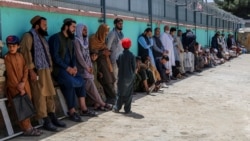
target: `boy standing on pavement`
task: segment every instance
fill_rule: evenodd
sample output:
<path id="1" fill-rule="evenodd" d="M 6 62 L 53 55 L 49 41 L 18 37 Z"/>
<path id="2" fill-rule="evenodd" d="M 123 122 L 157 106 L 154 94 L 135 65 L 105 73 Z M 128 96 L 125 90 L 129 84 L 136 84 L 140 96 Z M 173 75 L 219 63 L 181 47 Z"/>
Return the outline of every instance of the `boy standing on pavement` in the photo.
<path id="1" fill-rule="evenodd" d="M 19 40 L 17 36 L 15 36 L 11 35 L 6 38 L 7 48 L 8 46 L 8 52 L 4 59 L 5 61 L 6 70 L 7 74 L 7 87 L 6 85 L 7 91 L 7 96 L 11 104 L 13 103 L 12 98 L 13 98 L 18 95 L 23 95 L 27 94 L 31 100 L 32 97 L 31 94 L 30 86 L 28 80 L 28 68 L 25 62 L 25 60 L 21 53 L 16 52 L 20 48 L 19 44 Z M 31 124 L 30 118 L 27 118 L 19 122 L 19 125 L 22 131 L 23 131 L 23 135 L 28 136 L 39 136 L 43 133 L 41 131 L 33 127 Z"/>
<path id="2" fill-rule="evenodd" d="M 118 74 L 118 92 L 115 105 L 113 109 L 114 112 L 118 113 L 124 103 L 124 109 L 125 113 L 130 113 L 131 111 L 131 106 L 133 90 L 133 86 L 134 82 L 136 65 L 135 57 L 129 50 L 129 49 L 131 46 L 131 40 L 127 38 L 126 38 L 122 40 L 122 45 L 124 49 L 123 53 L 119 55 L 118 60 L 117 58 Z"/>

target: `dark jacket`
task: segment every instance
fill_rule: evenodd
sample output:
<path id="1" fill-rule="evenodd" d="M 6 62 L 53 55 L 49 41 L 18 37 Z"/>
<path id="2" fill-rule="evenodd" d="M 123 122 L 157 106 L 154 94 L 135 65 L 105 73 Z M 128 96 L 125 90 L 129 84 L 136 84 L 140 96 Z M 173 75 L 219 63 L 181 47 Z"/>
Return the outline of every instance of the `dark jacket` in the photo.
<path id="1" fill-rule="evenodd" d="M 213 48 L 217 49 L 219 52 L 218 48 L 218 44 L 217 37 L 216 35 L 212 37 L 211 46 Z"/>
<path id="2" fill-rule="evenodd" d="M 149 56 L 149 53 L 148 49 L 146 49 L 143 47 L 142 46 L 138 41 L 138 56 L 145 57 L 145 56 Z M 150 46 L 150 42 L 148 38 L 149 37 L 144 36 L 146 35 L 141 34 L 138 38 L 139 39 L 141 37 L 143 37 L 145 40 L 148 46 L 149 44 Z"/>
<path id="3" fill-rule="evenodd" d="M 227 42 L 228 49 L 231 49 L 233 44 L 232 41 L 232 40 L 233 39 L 229 38 L 228 37 Z"/>
<path id="4" fill-rule="evenodd" d="M 69 67 L 75 67 L 76 65 L 76 60 L 74 48 L 74 44 L 72 40 L 70 38 L 66 38 L 63 34 L 64 33 L 60 32 L 53 35 L 49 38 L 49 43 L 51 56 L 53 61 L 53 70 L 52 74 L 56 77 L 60 69 L 66 70 L 68 66 Z"/>

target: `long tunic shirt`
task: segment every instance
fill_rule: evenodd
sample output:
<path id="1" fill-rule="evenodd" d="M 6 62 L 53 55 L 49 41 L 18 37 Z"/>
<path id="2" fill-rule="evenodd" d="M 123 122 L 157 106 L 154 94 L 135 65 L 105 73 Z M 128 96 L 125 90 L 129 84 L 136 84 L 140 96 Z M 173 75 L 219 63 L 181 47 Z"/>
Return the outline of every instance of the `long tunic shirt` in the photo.
<path id="1" fill-rule="evenodd" d="M 73 42 L 72 40 L 64 36 L 62 32 L 55 34 L 52 36 L 50 38 L 49 42 L 51 47 L 50 50 L 54 63 L 55 68 L 63 69 L 65 70 L 69 67 L 75 67 L 76 65 L 76 60 L 74 51 Z M 63 52 L 65 53 L 60 53 Z"/>
<path id="2" fill-rule="evenodd" d="M 118 74 L 118 96 L 130 96 L 132 94 L 133 90 L 133 86 L 135 75 L 135 71 L 136 65 L 135 56 L 127 49 L 123 51 L 123 55 L 122 53 L 117 60 L 117 64 L 119 69 Z"/>
<path id="3" fill-rule="evenodd" d="M 92 68 L 92 64 L 89 53 L 89 48 L 85 48 L 81 46 L 78 40 L 76 40 L 74 41 L 75 47 L 75 52 L 77 60 L 77 65 L 78 71 L 83 78 L 91 79 L 95 79 L 94 78 L 93 74 L 89 73 L 87 70 L 87 68 Z"/>
<path id="4" fill-rule="evenodd" d="M 61 76 L 62 74 L 67 73 L 66 70 L 68 67 L 72 67 L 72 68 L 76 67 L 76 58 L 75 54 L 73 41 L 69 38 L 65 37 L 65 35 L 61 32 L 57 33 L 50 37 L 49 42 L 51 47 L 50 50 L 54 63 L 54 68 L 53 66 L 55 79 L 60 85 L 68 85 L 68 83 L 71 83 L 72 86 L 75 87 L 80 87 L 82 84 L 83 79 L 79 76 L 79 73 L 76 74 L 76 76 L 68 76 L 72 78 L 70 81 L 72 82 L 69 82 L 68 82 L 68 78 L 65 76 Z"/>
<path id="5" fill-rule="evenodd" d="M 115 30 L 117 29 L 114 29 L 109 33 L 107 39 L 108 37 L 107 45 L 108 49 L 112 51 L 111 53 L 110 60 L 111 58 L 111 62 L 112 64 L 116 63 L 116 61 L 119 55 L 123 52 L 123 48 L 121 44 L 121 39 L 120 39 L 118 34 L 122 34 L 123 33 L 119 33 Z"/>
<path id="6" fill-rule="evenodd" d="M 184 51 L 183 45 L 181 41 L 181 37 L 176 37 L 177 45 L 178 45 L 179 53 L 181 52 L 185 52 Z"/>
<path id="7" fill-rule="evenodd" d="M 5 63 L 7 74 L 7 86 L 6 84 L 8 100 L 12 102 L 12 98 L 16 96 L 16 95 L 20 93 L 18 89 L 17 90 L 17 86 L 20 82 L 24 82 L 25 84 L 24 89 L 26 93 L 30 98 L 32 97 L 31 94 L 30 86 L 28 80 L 28 68 L 22 55 L 22 54 L 19 53 L 13 54 L 8 53 L 5 57 Z M 30 118 L 26 118 L 25 120 L 19 121 L 19 125 L 23 131 L 26 131 L 32 127 L 30 120 Z"/>
<path id="8" fill-rule="evenodd" d="M 94 80 L 94 81 L 96 88 L 97 86 L 98 92 L 100 95 L 103 101 L 106 101 L 106 95 L 105 94 L 102 86 L 98 80 L 98 71 L 97 62 L 96 61 L 92 61 L 93 70 Z"/>
<path id="9" fill-rule="evenodd" d="M 99 79 L 102 85 L 105 84 L 113 84 L 115 81 L 115 77 L 113 73 L 114 72 L 110 72 L 110 68 L 109 70 L 107 59 L 105 55 L 101 54 L 101 56 L 100 54 L 97 60 L 98 71 L 102 73 L 103 75 L 103 77 Z"/>
<path id="10" fill-rule="evenodd" d="M 170 66 L 175 66 L 175 60 L 174 49 L 173 42 L 173 38 L 169 33 L 165 33 L 165 31 L 161 36 L 160 38 L 164 47 L 165 50 L 168 51 L 169 61 Z"/>
<path id="11" fill-rule="evenodd" d="M 148 55 L 150 58 L 151 63 L 154 67 L 155 65 L 156 67 L 155 62 L 152 49 L 153 47 L 153 39 L 151 38 L 145 37 L 141 35 L 140 37 L 139 35 L 138 42 L 140 46 L 139 47 L 139 51 L 141 47 L 142 48 L 143 48 L 148 51 L 148 54 L 143 54 L 143 52 L 141 56 L 140 53 L 141 55 L 140 51 L 139 54 L 138 52 L 139 56 L 144 57 L 144 55 Z M 145 38 L 148 38 L 149 43 L 148 44 Z"/>
<path id="12" fill-rule="evenodd" d="M 174 45 L 174 51 L 175 61 L 180 61 L 179 51 L 178 47 L 178 43 L 176 39 L 176 37 L 173 43 Z"/>
<path id="13" fill-rule="evenodd" d="M 52 96 L 56 94 L 52 80 L 51 75 L 51 67 L 48 67 L 48 68 L 36 70 L 39 77 L 39 79 L 35 82 L 30 82 L 31 87 L 32 89 L 32 93 L 33 91 L 36 93 L 43 96 Z M 33 41 L 33 39 L 29 32 L 24 35 L 20 44 L 21 50 L 21 52 L 29 69 L 35 69 L 34 61 L 32 53 Z M 44 46 L 45 51 L 43 51 L 47 53 L 47 56 L 50 56 L 49 51 L 48 45 L 46 46 Z M 47 42 L 45 38 L 40 36 L 41 42 L 43 42 L 43 44 L 47 44 Z M 49 64 L 52 64 L 52 61 L 50 57 L 49 58 Z"/>
<path id="14" fill-rule="evenodd" d="M 7 75 L 7 86 L 6 84 L 8 98 L 12 98 L 18 94 L 19 93 L 20 93 L 18 89 L 17 90 L 17 86 L 20 82 L 24 82 L 25 84 L 24 88 L 25 92 L 30 96 L 31 99 L 31 93 L 30 86 L 28 80 L 28 69 L 25 63 L 25 61 L 21 53 L 12 54 L 8 53 L 5 57 L 5 63 Z"/>
<path id="15" fill-rule="evenodd" d="M 156 62 L 156 59 L 160 59 L 163 55 L 164 50 L 163 46 L 158 46 L 156 42 L 158 42 L 155 40 L 159 40 L 161 43 L 160 38 L 161 37 L 154 36 L 153 39 L 153 54 L 155 58 L 155 60 Z"/>

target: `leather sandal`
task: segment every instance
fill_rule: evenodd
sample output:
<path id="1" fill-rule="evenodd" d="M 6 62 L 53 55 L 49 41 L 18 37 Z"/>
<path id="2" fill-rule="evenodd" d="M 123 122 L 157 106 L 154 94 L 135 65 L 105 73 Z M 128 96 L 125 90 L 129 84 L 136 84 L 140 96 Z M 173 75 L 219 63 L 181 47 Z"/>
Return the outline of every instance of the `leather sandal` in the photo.
<path id="1" fill-rule="evenodd" d="M 105 111 L 109 110 L 104 107 L 100 106 L 96 108 L 94 108 L 94 110 L 99 111 Z"/>
<path id="2" fill-rule="evenodd" d="M 39 136 L 43 133 L 41 131 L 35 128 L 31 128 L 31 129 L 24 132 L 23 133 L 24 136 Z"/>
<path id="3" fill-rule="evenodd" d="M 81 111 L 80 117 L 81 116 L 85 116 L 94 117 L 98 116 L 98 112 L 97 114 L 96 112 L 89 109 L 85 110 L 87 111 Z"/>
<path id="4" fill-rule="evenodd" d="M 111 104 L 106 103 L 104 107 L 105 108 L 108 110 L 112 110 L 113 109 L 113 105 Z"/>

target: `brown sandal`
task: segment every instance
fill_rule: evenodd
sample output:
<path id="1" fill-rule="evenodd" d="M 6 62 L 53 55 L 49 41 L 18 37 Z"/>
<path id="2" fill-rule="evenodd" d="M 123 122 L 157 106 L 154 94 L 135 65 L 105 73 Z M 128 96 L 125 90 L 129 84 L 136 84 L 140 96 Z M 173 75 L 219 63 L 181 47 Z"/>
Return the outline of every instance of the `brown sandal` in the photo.
<path id="1" fill-rule="evenodd" d="M 113 109 L 113 105 L 111 104 L 106 103 L 104 107 L 105 108 L 108 110 L 112 110 Z"/>
<path id="2" fill-rule="evenodd" d="M 31 129 L 24 132 L 23 135 L 26 136 L 39 136 L 43 133 L 41 131 L 35 128 L 31 128 Z"/>
<path id="3" fill-rule="evenodd" d="M 105 111 L 109 110 L 104 107 L 98 106 L 100 107 L 94 108 L 94 110 L 99 111 Z"/>

